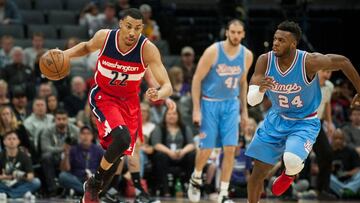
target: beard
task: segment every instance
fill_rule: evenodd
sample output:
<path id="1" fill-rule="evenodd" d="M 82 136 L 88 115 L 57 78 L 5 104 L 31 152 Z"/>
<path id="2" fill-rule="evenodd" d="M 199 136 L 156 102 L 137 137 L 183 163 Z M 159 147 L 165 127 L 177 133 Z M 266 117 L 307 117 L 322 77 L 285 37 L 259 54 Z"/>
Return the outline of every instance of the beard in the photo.
<path id="1" fill-rule="evenodd" d="M 229 41 L 231 45 L 235 47 L 239 45 L 240 43 L 240 41 L 236 42 L 233 40 L 232 41 L 230 37 L 229 40 Z"/>
<path id="2" fill-rule="evenodd" d="M 57 126 L 56 126 L 60 131 L 64 131 L 65 130 L 67 125 L 65 124 L 57 124 Z"/>
<path id="3" fill-rule="evenodd" d="M 291 51 L 291 49 L 292 48 L 288 47 L 286 48 L 281 52 L 277 52 L 276 51 L 275 56 L 279 58 L 285 56 L 285 57 L 290 55 Z"/>

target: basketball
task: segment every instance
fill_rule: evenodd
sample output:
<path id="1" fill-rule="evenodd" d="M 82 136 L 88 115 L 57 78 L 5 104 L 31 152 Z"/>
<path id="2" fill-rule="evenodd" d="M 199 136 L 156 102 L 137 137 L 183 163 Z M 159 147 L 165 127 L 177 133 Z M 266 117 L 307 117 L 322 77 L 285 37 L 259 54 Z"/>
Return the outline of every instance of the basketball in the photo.
<path id="1" fill-rule="evenodd" d="M 43 75 L 47 78 L 51 80 L 58 80 L 62 79 L 68 75 L 70 71 L 70 60 L 68 56 L 64 54 L 64 52 L 60 50 L 56 49 L 51 49 L 42 55 L 39 62 L 40 70 Z"/>

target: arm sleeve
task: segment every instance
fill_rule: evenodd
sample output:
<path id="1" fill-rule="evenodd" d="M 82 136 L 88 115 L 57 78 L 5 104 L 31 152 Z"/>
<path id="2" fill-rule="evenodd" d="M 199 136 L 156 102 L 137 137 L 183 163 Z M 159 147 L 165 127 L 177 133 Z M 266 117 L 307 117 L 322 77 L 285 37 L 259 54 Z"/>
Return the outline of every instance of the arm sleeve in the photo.
<path id="1" fill-rule="evenodd" d="M 259 90 L 259 86 L 257 85 L 251 85 L 250 84 L 248 93 L 247 98 L 247 100 L 249 105 L 254 106 L 262 102 L 263 98 L 265 93 L 261 93 Z"/>

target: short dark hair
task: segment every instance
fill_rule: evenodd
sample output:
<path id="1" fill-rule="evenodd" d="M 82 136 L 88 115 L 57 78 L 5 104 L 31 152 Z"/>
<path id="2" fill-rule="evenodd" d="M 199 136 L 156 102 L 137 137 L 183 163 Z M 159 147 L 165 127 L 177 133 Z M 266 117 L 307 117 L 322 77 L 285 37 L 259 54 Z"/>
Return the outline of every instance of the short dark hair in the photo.
<path id="1" fill-rule="evenodd" d="M 231 24 L 238 23 L 244 27 L 246 26 L 244 24 L 241 20 L 237 19 L 233 19 L 231 20 L 227 23 L 226 30 L 228 30 Z"/>
<path id="2" fill-rule="evenodd" d="M 60 109 L 56 109 L 54 113 L 55 117 L 57 115 L 67 115 L 68 117 L 68 112 L 64 109 L 62 108 L 58 108 Z"/>
<path id="3" fill-rule="evenodd" d="M 35 37 L 39 37 L 44 38 L 44 34 L 41 32 L 34 32 L 32 35 L 32 39 Z"/>
<path id="4" fill-rule="evenodd" d="M 46 103 L 46 99 L 41 97 L 36 97 L 33 99 L 33 103 L 34 105 L 35 101 L 42 101 Z"/>
<path id="5" fill-rule="evenodd" d="M 115 4 L 109 2 L 105 4 L 104 9 L 108 8 L 112 9 L 116 9 Z"/>
<path id="6" fill-rule="evenodd" d="M 92 127 L 90 127 L 86 125 L 80 128 L 80 133 L 83 133 L 83 131 L 88 130 L 92 133 L 90 134 L 93 134 L 93 132 L 91 128 Z"/>
<path id="7" fill-rule="evenodd" d="M 297 43 L 299 43 L 301 38 L 302 32 L 302 31 L 298 23 L 296 23 L 292 21 L 284 21 L 280 23 L 277 28 L 279 30 L 286 31 L 292 33 L 295 38 L 297 41 Z"/>
<path id="8" fill-rule="evenodd" d="M 11 131 L 6 132 L 3 136 L 3 140 L 8 136 L 12 134 L 15 134 L 19 140 L 19 138 L 18 135 L 16 131 L 13 130 Z"/>
<path id="9" fill-rule="evenodd" d="M 123 12 L 122 17 L 121 19 L 125 19 L 128 15 L 129 16 L 135 19 L 144 20 L 143 17 L 143 16 L 140 11 L 139 9 L 135 8 L 130 8 L 128 9 L 127 9 Z"/>

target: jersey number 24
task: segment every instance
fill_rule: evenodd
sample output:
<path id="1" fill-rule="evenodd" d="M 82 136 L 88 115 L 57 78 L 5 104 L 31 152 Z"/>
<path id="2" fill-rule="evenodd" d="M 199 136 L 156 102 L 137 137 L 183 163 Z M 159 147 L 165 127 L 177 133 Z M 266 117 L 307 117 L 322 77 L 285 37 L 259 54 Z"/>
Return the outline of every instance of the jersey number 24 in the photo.
<path id="1" fill-rule="evenodd" d="M 279 100 L 279 105 L 284 108 L 290 108 L 289 100 L 287 96 L 283 95 L 280 95 L 278 96 Z M 301 108 L 303 106 L 303 102 L 300 97 L 300 95 L 296 95 L 298 96 L 295 96 L 293 100 L 291 101 L 291 105 L 298 107 L 296 108 Z"/>

